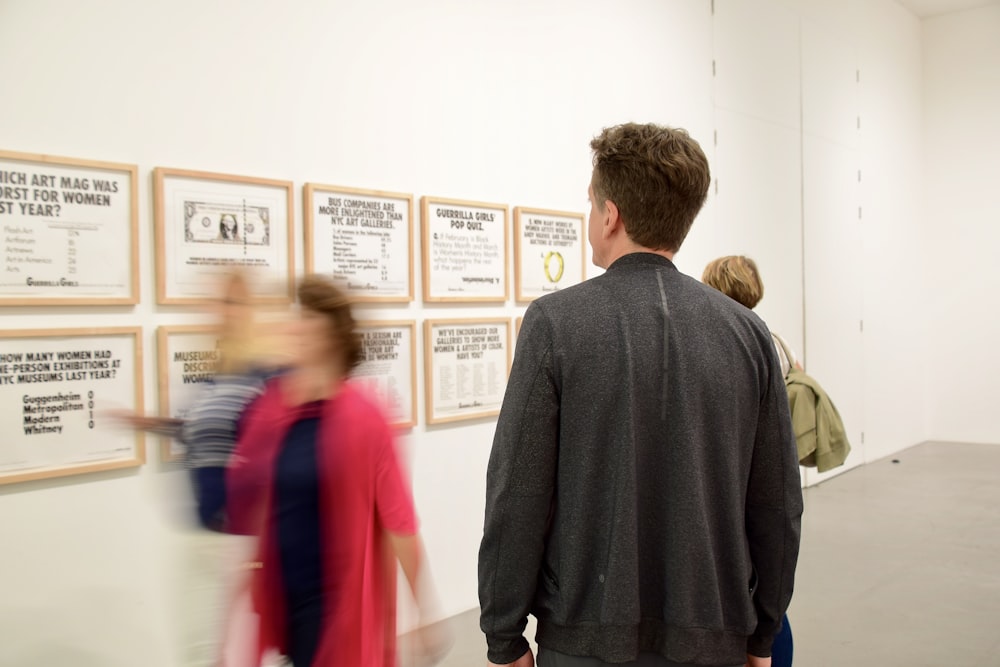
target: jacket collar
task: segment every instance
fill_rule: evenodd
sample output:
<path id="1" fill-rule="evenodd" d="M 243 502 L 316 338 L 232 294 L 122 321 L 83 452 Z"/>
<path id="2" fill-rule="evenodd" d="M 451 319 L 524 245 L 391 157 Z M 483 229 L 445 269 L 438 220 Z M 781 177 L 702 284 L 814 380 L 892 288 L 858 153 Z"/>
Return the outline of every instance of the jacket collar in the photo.
<path id="1" fill-rule="evenodd" d="M 677 270 L 675 264 L 670 260 L 656 253 L 639 251 L 627 254 L 617 259 L 608 267 L 608 271 L 644 266 L 657 266 L 668 269 Z"/>

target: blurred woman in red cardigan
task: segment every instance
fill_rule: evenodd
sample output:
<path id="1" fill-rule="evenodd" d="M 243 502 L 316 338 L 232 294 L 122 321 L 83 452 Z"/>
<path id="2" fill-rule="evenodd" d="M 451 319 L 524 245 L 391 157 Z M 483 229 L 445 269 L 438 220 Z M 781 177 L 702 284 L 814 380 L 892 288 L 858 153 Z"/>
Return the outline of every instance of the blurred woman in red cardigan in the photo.
<path id="1" fill-rule="evenodd" d="M 260 657 L 273 649 L 282 652 L 297 667 L 347 665 L 362 667 L 394 667 L 396 663 L 396 561 L 400 565 L 420 606 L 426 598 L 423 555 L 411 493 L 403 473 L 390 427 L 376 401 L 350 380 L 350 373 L 363 357 L 361 343 L 346 295 L 328 279 L 315 276 L 305 278 L 298 290 L 301 312 L 292 337 L 296 362 L 288 373 L 271 381 L 244 418 L 237 448 L 227 472 L 227 517 L 231 531 L 259 534 L 259 560 L 253 564 L 252 594 L 259 621 L 257 653 Z M 431 653 L 443 648 L 445 641 L 436 641 Z"/>

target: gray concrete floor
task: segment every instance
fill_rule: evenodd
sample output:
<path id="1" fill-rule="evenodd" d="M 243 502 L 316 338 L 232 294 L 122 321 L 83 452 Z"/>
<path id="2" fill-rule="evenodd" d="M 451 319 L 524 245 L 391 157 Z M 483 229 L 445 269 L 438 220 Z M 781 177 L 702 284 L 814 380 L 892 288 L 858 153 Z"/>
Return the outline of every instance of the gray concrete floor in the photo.
<path id="1" fill-rule="evenodd" d="M 795 664 L 801 667 L 921 667 L 1000 666 L 1000 446 L 939 443 L 927 443 L 846 473 L 805 491 L 802 544 L 794 598 L 789 612 L 795 643 Z M 485 666 L 485 642 L 478 629 L 478 612 L 474 610 L 451 619 L 456 638 L 455 647 L 441 665 L 449 667 Z"/>

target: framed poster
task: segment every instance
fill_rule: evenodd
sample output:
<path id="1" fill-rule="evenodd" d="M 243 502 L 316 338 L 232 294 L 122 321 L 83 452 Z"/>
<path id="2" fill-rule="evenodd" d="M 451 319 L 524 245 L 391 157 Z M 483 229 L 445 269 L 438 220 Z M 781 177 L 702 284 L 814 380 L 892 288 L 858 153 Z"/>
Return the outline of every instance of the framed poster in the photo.
<path id="1" fill-rule="evenodd" d="M 214 377 L 219 358 L 218 339 L 214 327 L 207 325 L 164 325 L 157 329 L 157 354 L 159 415 L 163 417 L 182 418 L 185 410 L 196 397 L 203 384 Z M 174 461 L 179 459 L 183 451 L 173 438 L 161 438 L 161 460 Z"/>
<path id="2" fill-rule="evenodd" d="M 306 272 L 330 275 L 343 286 L 355 302 L 409 302 L 413 300 L 413 195 L 308 183 L 304 188 L 305 246 Z"/>
<path id="3" fill-rule="evenodd" d="M 498 415 L 501 407 L 510 366 L 510 320 L 505 318 L 488 319 L 454 319 L 425 321 L 425 380 L 427 423 L 434 424 Z"/>
<path id="4" fill-rule="evenodd" d="M 245 268 L 253 278 L 255 296 L 263 302 L 286 303 L 294 300 L 294 267 L 292 182 L 158 167 L 154 171 L 154 187 L 157 264 L 157 300 L 159 304 L 188 305 L 209 302 L 216 291 L 219 273 L 237 267 Z"/>
<path id="5" fill-rule="evenodd" d="M 408 428 L 416 426 L 416 325 L 414 321 L 369 321 L 357 323 L 363 342 L 363 360 L 353 372 L 352 377 L 366 385 L 380 397 L 394 426 Z"/>
<path id="6" fill-rule="evenodd" d="M 0 414 L 0 484 L 10 483 L 138 466 L 146 461 L 143 434 L 117 427 L 107 414 L 110 409 L 143 410 L 141 329 L 135 328 L 24 330 L 0 330 L 0 400 L 5 408 Z"/>
<path id="7" fill-rule="evenodd" d="M 427 197 L 422 197 L 423 261 L 423 285 L 424 301 L 431 302 L 502 302 L 508 299 L 508 209 L 506 205 Z"/>
<path id="8" fill-rule="evenodd" d="M 515 227 L 515 292 L 517 301 L 530 301 L 549 292 L 553 292 L 583 281 L 586 276 L 586 250 L 584 218 L 583 214 L 530 208 L 516 207 L 514 211 Z"/>
<path id="9" fill-rule="evenodd" d="M 0 151 L 0 223 L 2 227 L 3 249 L 0 253 L 0 305 L 135 305 L 139 299 L 137 171 L 136 165 Z"/>

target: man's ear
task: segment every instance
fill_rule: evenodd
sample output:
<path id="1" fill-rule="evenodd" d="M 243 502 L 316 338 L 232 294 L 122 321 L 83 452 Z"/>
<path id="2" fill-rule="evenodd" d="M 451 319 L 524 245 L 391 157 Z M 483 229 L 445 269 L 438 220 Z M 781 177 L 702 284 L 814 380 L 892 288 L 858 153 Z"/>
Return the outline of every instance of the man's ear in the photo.
<path id="1" fill-rule="evenodd" d="M 602 230 L 602 237 L 606 239 L 618 231 L 624 231 L 623 223 L 621 219 L 620 212 L 616 204 L 610 200 L 605 200 L 604 204 L 606 216 Z"/>

